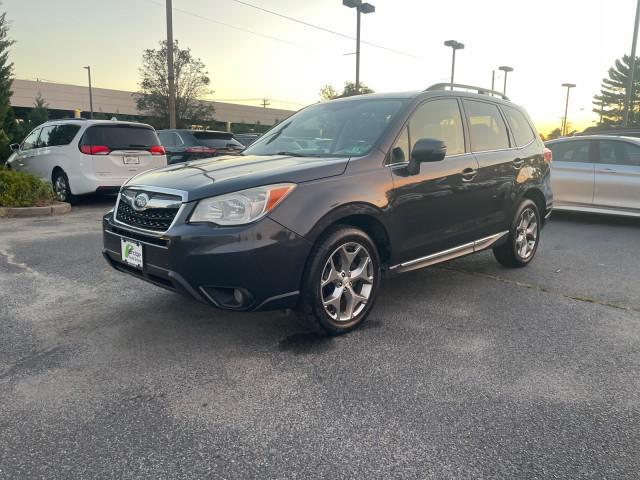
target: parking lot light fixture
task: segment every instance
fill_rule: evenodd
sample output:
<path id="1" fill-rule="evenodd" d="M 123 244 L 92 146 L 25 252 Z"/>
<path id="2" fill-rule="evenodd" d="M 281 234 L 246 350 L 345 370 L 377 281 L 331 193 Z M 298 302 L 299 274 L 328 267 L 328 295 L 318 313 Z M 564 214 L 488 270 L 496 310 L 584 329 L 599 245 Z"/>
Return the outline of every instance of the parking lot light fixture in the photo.
<path id="1" fill-rule="evenodd" d="M 90 107 L 90 119 L 93 119 L 93 109 L 92 92 L 91 71 L 91 67 L 89 66 L 84 66 L 83 68 L 87 70 L 88 74 L 89 97 Z"/>
<path id="2" fill-rule="evenodd" d="M 444 42 L 444 46 L 452 48 L 452 57 L 451 80 L 451 88 L 453 91 L 455 68 L 456 50 L 464 49 L 464 44 L 455 40 L 448 40 Z"/>
<path id="3" fill-rule="evenodd" d="M 567 119 L 569 99 L 570 89 L 576 87 L 576 85 L 571 83 L 564 83 L 561 85 L 567 89 L 566 97 L 565 110 L 561 128 L 561 132 L 562 136 L 566 136 L 567 124 Z"/>
<path id="4" fill-rule="evenodd" d="M 359 71 L 360 65 L 360 41 L 361 19 L 361 14 L 366 14 L 375 12 L 375 8 L 372 4 L 364 2 L 361 0 L 343 0 L 343 5 L 351 8 L 355 8 L 357 13 L 357 24 L 356 47 L 356 70 L 355 87 L 356 93 L 359 93 L 360 85 Z"/>
<path id="5" fill-rule="evenodd" d="M 503 94 L 506 95 L 507 77 L 508 73 L 513 71 L 514 70 L 512 67 L 508 66 L 500 66 L 499 69 L 500 70 L 504 72 L 504 77 Z"/>

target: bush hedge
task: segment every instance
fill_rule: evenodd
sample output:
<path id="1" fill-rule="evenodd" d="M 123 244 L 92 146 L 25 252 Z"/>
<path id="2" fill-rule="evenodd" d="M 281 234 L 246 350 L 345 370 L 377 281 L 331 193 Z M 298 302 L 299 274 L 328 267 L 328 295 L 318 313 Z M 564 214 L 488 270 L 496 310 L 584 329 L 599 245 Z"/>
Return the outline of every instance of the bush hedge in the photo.
<path id="1" fill-rule="evenodd" d="M 6 169 L 0 169 L 0 207 L 17 207 L 46 206 L 51 204 L 54 199 L 54 194 L 50 184 L 30 174 Z"/>

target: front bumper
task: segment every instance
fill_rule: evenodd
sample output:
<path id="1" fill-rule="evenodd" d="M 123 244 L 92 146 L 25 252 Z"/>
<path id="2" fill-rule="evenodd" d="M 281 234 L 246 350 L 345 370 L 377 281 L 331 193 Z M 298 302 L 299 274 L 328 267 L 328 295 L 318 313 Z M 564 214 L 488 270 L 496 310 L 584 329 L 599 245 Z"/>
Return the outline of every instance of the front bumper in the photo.
<path id="1" fill-rule="evenodd" d="M 218 227 L 202 224 L 188 224 L 182 221 L 191 212 L 183 211 L 172 227 L 165 233 L 159 236 L 142 233 L 114 221 L 112 211 L 103 217 L 103 256 L 113 268 L 164 288 L 187 295 L 201 302 L 221 308 L 233 310 L 267 310 L 294 307 L 298 300 L 299 291 L 306 260 L 312 246 L 309 242 L 268 217 L 250 225 L 239 227 Z M 142 243 L 144 264 L 142 269 L 133 268 L 121 260 L 121 241 L 122 237 Z M 244 295 L 244 301 L 237 305 L 227 301 L 228 293 L 240 288 Z"/>

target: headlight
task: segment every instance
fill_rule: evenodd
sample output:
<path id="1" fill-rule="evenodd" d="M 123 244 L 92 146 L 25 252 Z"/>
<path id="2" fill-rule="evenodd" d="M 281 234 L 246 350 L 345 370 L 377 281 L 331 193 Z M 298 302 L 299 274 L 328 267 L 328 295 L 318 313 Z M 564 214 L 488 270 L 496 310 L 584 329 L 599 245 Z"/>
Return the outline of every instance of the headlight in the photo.
<path id="1" fill-rule="evenodd" d="M 189 219 L 190 223 L 207 222 L 225 226 L 232 225 L 241 225 L 253 222 L 263 217 L 272 210 L 295 188 L 295 184 L 286 183 L 254 188 L 215 197 L 200 200 Z"/>

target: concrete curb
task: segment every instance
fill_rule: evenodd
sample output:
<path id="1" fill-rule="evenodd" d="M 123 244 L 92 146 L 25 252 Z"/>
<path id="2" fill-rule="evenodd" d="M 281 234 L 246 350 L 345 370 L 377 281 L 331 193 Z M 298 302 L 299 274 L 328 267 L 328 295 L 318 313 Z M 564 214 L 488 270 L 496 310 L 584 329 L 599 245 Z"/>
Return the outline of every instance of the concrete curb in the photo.
<path id="1" fill-rule="evenodd" d="M 67 213 L 71 212 L 71 205 L 68 203 L 57 202 L 52 205 L 41 207 L 0 207 L 0 218 L 20 218 L 35 217 L 57 215 L 67 214 Z"/>

